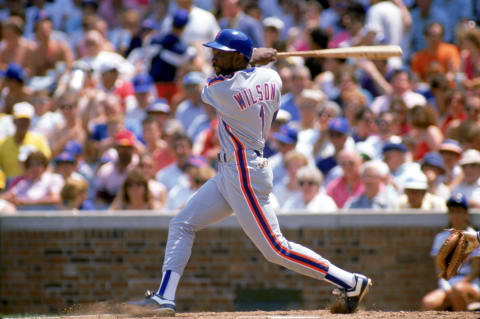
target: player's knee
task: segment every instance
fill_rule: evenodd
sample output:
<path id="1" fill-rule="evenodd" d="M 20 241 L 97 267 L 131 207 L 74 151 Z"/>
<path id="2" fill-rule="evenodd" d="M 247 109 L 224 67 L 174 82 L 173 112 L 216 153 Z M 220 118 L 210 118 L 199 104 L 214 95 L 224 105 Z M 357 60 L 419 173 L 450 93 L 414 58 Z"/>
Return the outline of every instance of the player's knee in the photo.
<path id="1" fill-rule="evenodd" d="M 194 227 L 183 220 L 177 219 L 178 218 L 174 218 L 170 221 L 169 226 L 169 232 L 176 233 L 180 232 L 181 233 L 194 233 L 195 231 Z"/>
<path id="2" fill-rule="evenodd" d="M 265 248 L 261 251 L 266 260 L 272 263 L 279 264 L 280 264 L 283 262 L 283 258 L 275 251 L 270 247 L 266 248 Z"/>

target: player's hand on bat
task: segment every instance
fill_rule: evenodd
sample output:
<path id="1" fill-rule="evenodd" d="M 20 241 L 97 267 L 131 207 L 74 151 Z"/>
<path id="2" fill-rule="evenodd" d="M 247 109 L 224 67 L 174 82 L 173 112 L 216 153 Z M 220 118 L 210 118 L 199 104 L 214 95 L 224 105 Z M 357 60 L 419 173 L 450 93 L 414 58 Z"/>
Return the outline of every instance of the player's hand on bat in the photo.
<path id="1" fill-rule="evenodd" d="M 275 62 L 276 58 L 277 50 L 272 48 L 254 48 L 250 62 L 251 65 L 265 65 L 271 62 Z"/>

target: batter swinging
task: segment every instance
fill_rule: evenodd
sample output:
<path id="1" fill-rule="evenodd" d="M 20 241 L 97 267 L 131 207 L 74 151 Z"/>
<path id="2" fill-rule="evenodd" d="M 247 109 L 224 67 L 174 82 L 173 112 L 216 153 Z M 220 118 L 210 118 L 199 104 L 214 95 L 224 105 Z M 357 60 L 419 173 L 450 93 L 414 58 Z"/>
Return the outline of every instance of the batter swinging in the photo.
<path id="1" fill-rule="evenodd" d="M 371 280 L 363 275 L 350 273 L 337 267 L 310 249 L 289 241 L 282 235 L 275 213 L 269 201 L 273 180 L 272 170 L 268 165 L 268 160 L 261 156 L 267 134 L 279 108 L 282 83 L 278 74 L 272 69 L 260 67 L 250 67 L 249 62 L 264 63 L 274 60 L 275 49 L 253 49 L 252 42 L 244 33 L 230 29 L 223 29 L 217 36 L 215 40 L 204 45 L 213 49 L 212 63 L 217 75 L 210 78 L 202 93 L 202 100 L 216 109 L 218 120 L 218 133 L 222 149 L 218 156 L 219 164 L 217 175 L 204 184 L 189 201 L 181 212 L 170 221 L 168 240 L 164 260 L 162 281 L 157 292 L 149 294 L 146 299 L 132 304 L 154 310 L 157 314 L 174 316 L 175 312 L 175 293 L 181 276 L 190 256 L 195 233 L 207 226 L 220 221 L 234 212 L 243 230 L 265 257 L 269 261 L 283 266 L 294 271 L 313 278 L 326 280 L 341 289 L 347 312 L 354 312 L 371 284 Z"/>

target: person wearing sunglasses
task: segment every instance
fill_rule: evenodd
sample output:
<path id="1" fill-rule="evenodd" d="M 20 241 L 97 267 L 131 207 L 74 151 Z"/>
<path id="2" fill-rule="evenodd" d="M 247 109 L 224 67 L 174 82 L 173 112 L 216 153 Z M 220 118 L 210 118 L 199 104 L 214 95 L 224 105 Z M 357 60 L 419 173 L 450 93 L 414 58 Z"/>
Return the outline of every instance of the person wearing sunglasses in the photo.
<path id="1" fill-rule="evenodd" d="M 338 211 L 337 206 L 332 198 L 326 194 L 322 186 L 323 176 L 321 172 L 314 166 L 303 166 L 297 171 L 296 178 L 298 187 L 300 192 L 296 195 L 290 197 L 281 208 L 281 211 L 290 213 L 295 212 L 320 213 L 332 213 Z"/>

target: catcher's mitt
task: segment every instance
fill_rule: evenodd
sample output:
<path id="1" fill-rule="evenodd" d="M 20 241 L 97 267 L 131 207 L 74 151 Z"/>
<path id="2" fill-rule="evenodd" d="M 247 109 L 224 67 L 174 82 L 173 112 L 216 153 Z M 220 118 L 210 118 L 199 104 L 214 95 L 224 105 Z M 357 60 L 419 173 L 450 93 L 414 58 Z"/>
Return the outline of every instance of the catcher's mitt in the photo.
<path id="1" fill-rule="evenodd" d="M 468 255 L 472 250 L 468 251 L 467 248 L 469 247 L 467 238 L 462 231 L 452 230 L 451 233 L 440 248 L 437 257 L 437 263 L 441 271 L 440 277 L 448 280 L 457 273 L 457 271 L 460 266 L 465 260 Z"/>

